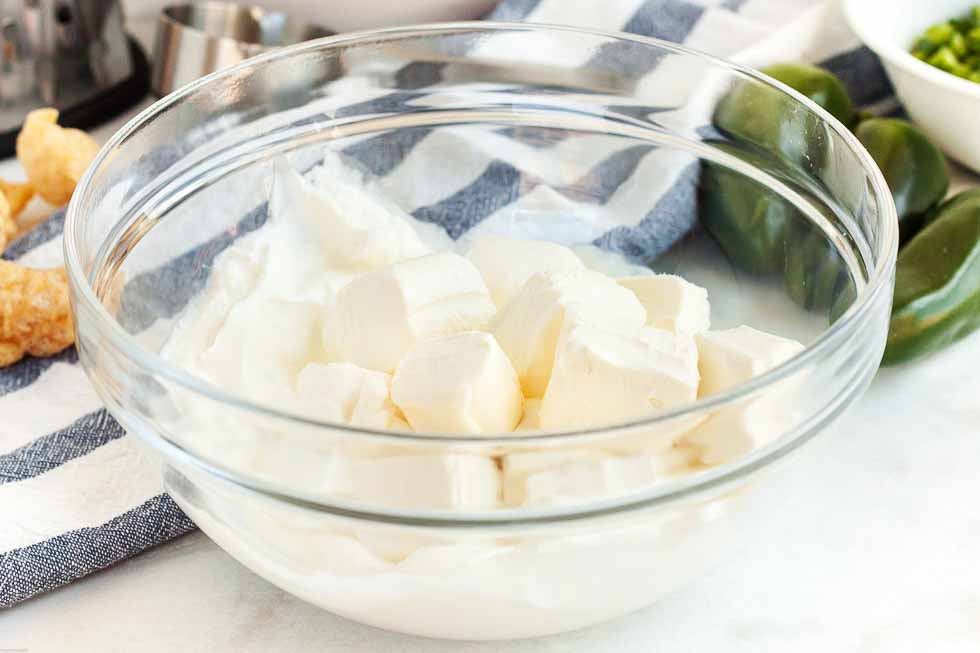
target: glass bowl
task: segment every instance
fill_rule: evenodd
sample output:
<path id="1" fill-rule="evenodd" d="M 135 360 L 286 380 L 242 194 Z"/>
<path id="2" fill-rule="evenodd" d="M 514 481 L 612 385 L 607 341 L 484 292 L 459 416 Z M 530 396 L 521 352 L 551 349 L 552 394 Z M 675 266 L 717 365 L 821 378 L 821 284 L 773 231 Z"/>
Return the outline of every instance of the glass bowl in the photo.
<path id="1" fill-rule="evenodd" d="M 387 30 L 329 38 L 263 55 L 194 83 L 152 105 L 111 138 L 80 183 L 69 206 L 64 239 L 81 361 L 101 397 L 124 428 L 159 454 L 165 488 L 194 521 L 224 549 L 269 581 L 327 610 L 371 625 L 430 637 L 492 639 L 536 636 L 583 627 L 638 609 L 703 573 L 764 515 L 765 471 L 829 424 L 861 394 L 876 371 L 886 338 L 898 225 L 889 192 L 873 161 L 845 128 L 806 99 L 764 76 L 686 48 L 647 38 L 523 24 L 460 23 Z M 442 226 L 452 238 L 501 230 L 578 247 L 592 266 L 608 263 L 607 250 L 658 271 L 677 273 L 709 289 L 714 329 L 746 324 L 804 342 L 805 351 L 767 372 L 722 393 L 645 418 L 579 431 L 454 437 L 443 434 L 383 432 L 312 420 L 284 412 L 275 402 L 233 395 L 168 362 L 160 353 L 187 303 L 200 295 L 221 252 L 267 219 L 272 168 L 284 161 L 303 172 L 322 160 L 325 150 L 339 152 L 365 172 L 372 189 L 421 220 Z M 559 466 L 599 452 L 617 462 L 578 470 L 604 479 L 602 489 L 532 505 L 467 501 L 463 481 L 477 473 L 497 474 L 507 456 L 526 455 Z M 737 439 L 745 428 L 759 436 L 758 445 L 717 465 L 699 465 L 683 475 L 628 473 L 626 465 L 673 451 L 682 435 L 710 423 Z M 378 481 L 370 491 L 346 492 L 337 467 L 355 461 Z M 397 471 L 410 459 L 415 477 Z"/>

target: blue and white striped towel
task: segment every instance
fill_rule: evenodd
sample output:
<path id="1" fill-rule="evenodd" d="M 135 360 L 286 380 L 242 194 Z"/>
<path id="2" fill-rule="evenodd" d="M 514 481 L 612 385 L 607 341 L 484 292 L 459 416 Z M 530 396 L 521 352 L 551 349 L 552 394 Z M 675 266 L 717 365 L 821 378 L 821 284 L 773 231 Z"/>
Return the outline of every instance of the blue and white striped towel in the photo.
<path id="1" fill-rule="evenodd" d="M 194 525 L 163 492 L 156 470 L 102 407 L 80 368 L 74 349 L 48 359 L 27 359 L 0 372 L 0 607 L 5 607 L 77 579 L 194 529 Z M 845 28 L 837 2 L 804 0 L 531 0 L 506 0 L 491 13 L 490 19 L 570 24 L 606 31 L 620 30 L 672 40 L 753 66 L 779 60 L 802 60 L 822 63 L 844 79 L 857 103 L 865 106 L 890 101 L 891 90 L 875 57 Z M 467 201 L 482 183 L 507 183 L 508 175 L 522 175 L 527 162 L 521 155 L 508 159 L 506 147 L 460 187 L 449 189 L 427 188 L 416 215 L 439 222 L 451 215 L 456 227 L 470 226 L 507 207 Z M 62 213 L 11 245 L 3 257 L 36 266 L 60 265 Z M 639 160 L 644 152 L 609 157 L 598 163 L 599 173 L 610 180 L 609 197 L 626 191 L 631 177 L 643 174 Z M 682 178 L 660 203 L 678 215 L 669 231 L 656 236 L 660 249 L 692 224 L 677 207 L 691 190 Z M 397 149 L 398 163 L 412 165 L 408 153 L 418 148 L 439 149 L 439 136 L 418 130 Z M 357 151 L 349 151 L 384 182 L 397 161 L 364 161 Z M 522 202 L 523 185 L 511 183 L 507 203 Z M 616 246 L 615 234 L 606 234 L 603 244 Z M 419 81 L 418 96 L 425 96 L 427 80 Z"/>

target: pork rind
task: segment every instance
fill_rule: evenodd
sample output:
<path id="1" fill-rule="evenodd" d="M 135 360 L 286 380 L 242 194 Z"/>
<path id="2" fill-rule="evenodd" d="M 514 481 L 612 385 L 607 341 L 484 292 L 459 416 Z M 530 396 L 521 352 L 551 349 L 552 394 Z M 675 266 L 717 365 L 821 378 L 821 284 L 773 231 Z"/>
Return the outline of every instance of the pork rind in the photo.
<path id="1" fill-rule="evenodd" d="M 9 204 L 11 217 L 16 218 L 34 196 L 34 187 L 29 183 L 18 183 L 8 182 L 0 179 L 0 191 L 5 197 Z"/>
<path id="2" fill-rule="evenodd" d="M 58 110 L 46 108 L 35 110 L 29 113 L 17 138 L 17 156 L 25 170 L 29 181 L 39 195 L 48 203 L 59 206 L 68 202 L 79 180 L 99 149 L 98 144 L 83 131 L 63 128 L 57 125 Z"/>
<path id="3" fill-rule="evenodd" d="M 18 230 L 18 226 L 12 214 L 10 205 L 4 194 L 0 192 L 0 254 L 4 251 L 7 245 L 15 236 Z"/>
<path id="4" fill-rule="evenodd" d="M 32 269 L 12 262 L 0 260 L 0 367 L 15 363 L 26 354 L 37 356 L 49 356 L 57 353 L 74 343 L 74 332 L 69 306 L 67 277 L 64 268 L 44 269 Z"/>

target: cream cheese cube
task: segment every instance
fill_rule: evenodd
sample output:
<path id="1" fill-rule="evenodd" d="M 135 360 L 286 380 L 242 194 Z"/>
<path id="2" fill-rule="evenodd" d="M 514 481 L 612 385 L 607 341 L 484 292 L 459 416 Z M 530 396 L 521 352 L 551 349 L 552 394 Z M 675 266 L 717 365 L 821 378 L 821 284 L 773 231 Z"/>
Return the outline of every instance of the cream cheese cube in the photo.
<path id="1" fill-rule="evenodd" d="M 278 206 L 293 213 L 290 219 L 302 220 L 325 253 L 328 267 L 364 270 L 372 269 L 431 253 L 430 249 L 424 244 L 409 222 L 411 218 L 392 205 L 379 200 L 375 193 L 368 192 L 358 175 L 337 160 L 330 164 L 330 175 L 322 168 L 315 169 L 319 184 L 314 186 L 283 161 L 276 164 L 274 182 Z"/>
<path id="2" fill-rule="evenodd" d="M 285 401 L 289 398 L 298 374 L 307 363 L 320 357 L 319 334 L 321 327 L 321 309 L 317 304 L 263 299 L 250 299 L 236 305 L 229 313 L 211 346 L 199 355 L 198 364 L 203 374 L 225 390 L 242 393 L 253 399 L 274 403 Z"/>
<path id="3" fill-rule="evenodd" d="M 524 412 L 520 422 L 515 429 L 515 431 L 535 431 L 540 429 L 540 409 L 541 399 L 529 398 L 524 400 Z"/>
<path id="4" fill-rule="evenodd" d="M 548 386 L 560 333 L 564 324 L 589 324 L 623 333 L 632 333 L 642 327 L 646 320 L 645 310 L 633 294 L 607 277 L 592 271 L 582 270 L 569 273 L 544 272 L 533 275 L 516 298 L 500 312 L 489 327 L 510 359 L 520 378 L 524 394 L 529 397 L 541 397 Z"/>
<path id="5" fill-rule="evenodd" d="M 408 350 L 422 340 L 460 332 L 485 328 L 495 314 L 495 308 L 478 270 L 465 258 L 454 253 L 443 252 L 401 262 L 385 268 L 363 274 L 346 284 L 338 293 L 335 310 L 323 335 L 326 350 L 336 353 L 341 359 L 369 369 L 391 373 Z"/>
<path id="6" fill-rule="evenodd" d="M 657 455 L 644 455 L 620 457 L 590 450 L 543 451 L 512 454 L 502 457 L 503 502 L 508 506 L 549 505 L 610 497 L 640 490 L 689 468 L 694 461 L 690 449 L 677 449 Z"/>
<path id="7" fill-rule="evenodd" d="M 575 450 L 557 449 L 555 450 L 522 452 L 505 455 L 501 458 L 502 478 L 502 493 L 504 504 L 510 506 L 518 506 L 524 504 L 527 499 L 527 481 L 530 476 L 544 472 L 582 463 L 590 463 L 597 464 L 610 456 L 599 451 L 584 449 Z"/>
<path id="8" fill-rule="evenodd" d="M 385 373 L 365 369 L 349 363 L 310 363 L 301 370 L 296 381 L 296 410 L 302 414 L 313 419 L 331 421 L 369 428 L 407 430 L 408 426 L 390 398 L 391 376 Z"/>
<path id="9" fill-rule="evenodd" d="M 422 342 L 411 349 L 399 363 L 392 382 L 391 397 L 414 430 L 439 433 L 502 433 L 512 431 L 519 422 L 523 411 L 523 398 L 516 373 L 507 357 L 491 334 L 483 332 L 465 332 Z"/>
<path id="10" fill-rule="evenodd" d="M 499 470 L 492 458 L 468 454 L 414 454 L 367 458 L 334 457 L 326 475 L 329 480 L 329 493 L 359 501 L 394 508 L 465 510 L 491 509 L 499 506 L 501 491 Z"/>
<path id="11" fill-rule="evenodd" d="M 550 242 L 518 239 L 490 235 L 475 238 L 467 253 L 467 257 L 479 270 L 489 290 L 491 297 L 498 309 L 502 308 L 515 298 L 531 276 L 539 272 L 571 272 L 585 268 L 583 263 L 569 248 Z"/>
<path id="12" fill-rule="evenodd" d="M 733 329 L 717 331 L 708 331 L 695 336 L 698 352 L 701 381 L 699 396 L 704 397 L 724 391 L 768 371 L 803 351 L 804 346 L 796 341 L 766 333 L 744 325 Z"/>
<path id="13" fill-rule="evenodd" d="M 691 338 L 656 329 L 645 328 L 633 335 L 622 335 L 591 326 L 579 325 L 566 330 L 559 343 L 550 382 L 541 404 L 540 415 L 541 428 L 546 430 L 586 428 L 651 415 L 659 411 L 696 400 L 699 380 L 696 349 Z"/>
<path id="14" fill-rule="evenodd" d="M 634 293 L 647 312 L 647 325 L 679 334 L 690 335 L 708 330 L 710 323 L 710 310 L 707 291 L 703 288 L 691 283 L 676 275 L 660 274 L 654 275 L 633 276 L 617 279 L 618 283 Z"/>
<path id="15" fill-rule="evenodd" d="M 729 462 L 771 442 L 787 431 L 794 423 L 791 407 L 780 400 L 781 393 L 774 396 L 765 396 L 750 402 L 720 409 L 714 413 L 703 423 L 682 438 L 682 443 L 693 446 L 700 451 L 700 460 L 708 466 Z"/>
<path id="16" fill-rule="evenodd" d="M 728 462 L 770 442 L 786 431 L 793 423 L 793 401 L 785 395 L 795 387 L 795 378 L 782 381 L 762 395 L 715 411 L 708 419 L 683 437 L 682 441 L 700 449 L 702 462 L 711 465 Z M 775 367 L 803 350 L 803 345 L 795 341 L 756 330 L 746 326 L 723 331 L 709 331 L 696 336 L 702 380 L 701 396 L 706 396 L 727 390 Z"/>

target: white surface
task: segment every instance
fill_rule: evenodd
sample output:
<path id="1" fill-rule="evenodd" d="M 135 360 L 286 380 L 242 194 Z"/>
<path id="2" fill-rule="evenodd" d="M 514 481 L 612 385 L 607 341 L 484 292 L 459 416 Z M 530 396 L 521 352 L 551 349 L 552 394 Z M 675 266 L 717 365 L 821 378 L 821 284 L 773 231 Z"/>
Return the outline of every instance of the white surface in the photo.
<path id="1" fill-rule="evenodd" d="M 898 97 L 913 120 L 950 155 L 976 171 L 980 170 L 980 84 L 959 78 L 916 59 L 908 51 L 915 39 L 931 25 L 967 13 L 976 0 L 903 0 L 845 0 L 845 11 L 852 28 L 873 51 L 880 56 Z"/>
<path id="2" fill-rule="evenodd" d="M 358 653 L 581 651 L 621 653 L 659 651 L 813 653 L 974 653 L 980 644 L 980 474 L 976 473 L 980 454 L 980 335 L 976 335 L 927 361 L 881 372 L 864 398 L 832 428 L 796 454 L 771 481 L 782 486 L 769 523 L 734 556 L 738 563 L 723 566 L 696 584 L 643 611 L 605 625 L 554 638 L 510 643 L 466 644 L 419 639 L 388 633 L 338 618 L 297 600 L 251 573 L 198 532 L 54 592 L 0 613 L 0 649 L 26 649 L 31 653 L 93 650 L 210 652 L 331 651 Z M 0 177 L 18 178 L 15 162 L 1 162 Z M 960 176 L 958 186 L 980 183 L 980 178 Z M 103 138 L 122 122 L 98 130 Z"/>

